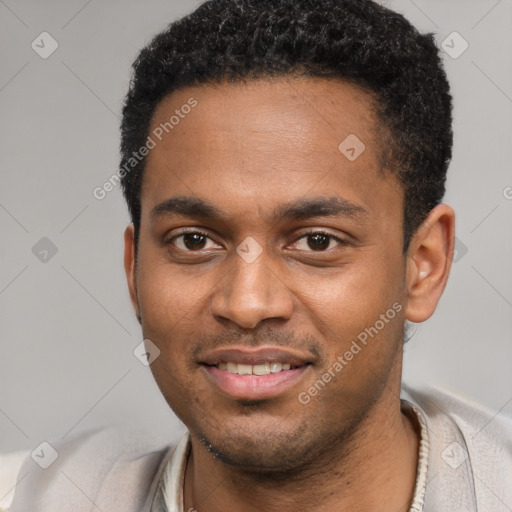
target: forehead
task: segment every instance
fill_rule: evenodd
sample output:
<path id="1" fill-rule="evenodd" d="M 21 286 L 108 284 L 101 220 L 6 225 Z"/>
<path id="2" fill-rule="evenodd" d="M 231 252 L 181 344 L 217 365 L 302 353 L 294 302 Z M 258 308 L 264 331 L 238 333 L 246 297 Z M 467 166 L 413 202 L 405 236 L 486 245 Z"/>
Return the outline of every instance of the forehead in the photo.
<path id="1" fill-rule="evenodd" d="M 299 156 L 337 149 L 339 144 L 348 135 L 355 134 L 370 146 L 371 151 L 376 149 L 377 118 L 374 113 L 375 101 L 373 95 L 359 87 L 339 80 L 281 77 L 254 80 L 243 83 L 227 83 L 196 86 L 177 91 L 167 96 L 157 107 L 151 122 L 151 132 L 165 126 L 174 114 L 191 110 L 186 107 L 192 97 L 198 102 L 191 112 L 171 120 L 175 124 L 161 135 L 166 139 L 174 138 L 179 144 L 188 139 L 197 151 L 199 144 L 207 145 L 209 149 L 221 149 L 227 145 L 232 148 L 242 142 L 247 150 L 252 149 L 248 135 L 261 153 L 265 153 L 286 142 L 288 147 L 298 146 L 303 150 Z M 269 136 L 279 136 L 272 140 Z"/>
<path id="2" fill-rule="evenodd" d="M 401 189 L 389 173 L 384 175 L 380 167 L 380 146 L 373 96 L 357 86 L 336 80 L 282 77 L 248 82 L 197 86 L 180 90 L 166 97 L 158 106 L 151 122 L 150 133 L 156 143 L 147 158 L 141 193 L 142 214 L 171 196 L 192 196 L 220 204 L 225 211 L 241 214 L 248 210 L 261 212 L 275 210 L 276 205 L 307 197 L 309 193 L 316 197 L 337 195 L 354 203 L 378 208 L 385 205 L 386 194 L 400 195 Z"/>

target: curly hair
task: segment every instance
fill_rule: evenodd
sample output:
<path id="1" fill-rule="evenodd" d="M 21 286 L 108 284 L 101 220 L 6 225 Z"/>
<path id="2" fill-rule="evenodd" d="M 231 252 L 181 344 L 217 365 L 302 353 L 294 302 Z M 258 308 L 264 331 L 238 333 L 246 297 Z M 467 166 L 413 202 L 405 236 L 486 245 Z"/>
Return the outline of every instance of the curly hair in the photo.
<path id="1" fill-rule="evenodd" d="M 125 99 L 121 129 L 121 183 L 135 229 L 136 241 L 140 227 L 140 193 L 145 157 L 136 161 L 131 157 L 146 143 L 152 117 L 160 101 L 170 93 L 188 86 L 280 76 L 297 76 L 345 80 L 364 88 L 376 99 L 376 112 L 384 148 L 381 161 L 399 178 L 404 194 L 404 252 L 408 247 L 410 238 L 444 195 L 447 170 L 452 150 L 452 101 L 447 79 L 433 34 L 420 34 L 403 16 L 369 0 L 208 0 L 190 14 L 171 24 L 145 47 L 134 62 L 129 90 Z"/>

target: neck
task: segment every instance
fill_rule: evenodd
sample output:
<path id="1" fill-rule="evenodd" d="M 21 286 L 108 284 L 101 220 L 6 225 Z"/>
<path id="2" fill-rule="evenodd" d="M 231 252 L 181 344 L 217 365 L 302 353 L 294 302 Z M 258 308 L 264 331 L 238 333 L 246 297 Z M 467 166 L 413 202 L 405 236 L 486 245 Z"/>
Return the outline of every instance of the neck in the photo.
<path id="1" fill-rule="evenodd" d="M 285 509 L 301 512 L 313 512 L 330 509 L 339 512 L 352 511 L 381 511 L 384 503 L 389 511 L 408 512 L 413 496 L 418 458 L 419 435 L 415 421 L 401 410 L 397 391 L 388 387 L 348 443 L 344 442 L 342 446 L 333 446 L 330 451 L 319 456 L 314 467 L 309 467 L 288 477 L 270 478 L 226 465 L 213 457 L 196 438 L 192 436 L 192 448 L 186 471 L 184 494 L 184 511 L 194 510 L 198 512 L 218 512 L 235 509 L 239 512 L 280 512 Z"/>

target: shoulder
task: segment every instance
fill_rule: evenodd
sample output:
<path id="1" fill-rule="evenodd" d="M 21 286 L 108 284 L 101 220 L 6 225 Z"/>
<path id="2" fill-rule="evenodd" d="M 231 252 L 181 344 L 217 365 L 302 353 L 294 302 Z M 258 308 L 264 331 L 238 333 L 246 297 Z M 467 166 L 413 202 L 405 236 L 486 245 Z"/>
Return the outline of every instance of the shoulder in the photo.
<path id="1" fill-rule="evenodd" d="M 428 429 L 429 447 L 429 487 L 431 498 L 440 500 L 436 503 L 437 510 L 444 510 L 441 504 L 443 499 L 450 501 L 457 495 L 457 499 L 470 509 L 476 506 L 483 509 L 500 510 L 499 503 L 512 503 L 512 418 L 500 410 L 493 410 L 481 405 L 457 392 L 432 388 L 414 389 L 404 385 L 401 397 L 413 404 L 423 414 Z"/>
<path id="2" fill-rule="evenodd" d="M 29 454 L 28 449 L 4 454 L 0 454 L 0 512 L 8 509 L 12 501 L 21 466 Z"/>
<path id="3" fill-rule="evenodd" d="M 503 412 L 503 408 L 495 411 L 455 391 L 430 387 L 415 389 L 404 385 L 403 396 L 410 399 L 423 409 L 433 423 L 440 422 L 448 420 L 459 427 L 466 436 L 475 437 L 479 435 L 490 438 L 494 438 L 501 443 L 512 444 L 512 417 Z"/>
<path id="4" fill-rule="evenodd" d="M 160 438 L 156 438 L 149 433 L 116 428 L 102 428 L 87 431 L 59 440 L 51 440 L 42 443 L 26 455 L 17 475 L 17 482 L 12 503 L 12 512 L 30 510 L 34 512 L 51 510 L 54 512 L 89 511 L 92 503 L 104 510 L 143 510 L 143 506 L 156 485 L 155 478 L 167 455 L 172 451 L 173 447 Z"/>

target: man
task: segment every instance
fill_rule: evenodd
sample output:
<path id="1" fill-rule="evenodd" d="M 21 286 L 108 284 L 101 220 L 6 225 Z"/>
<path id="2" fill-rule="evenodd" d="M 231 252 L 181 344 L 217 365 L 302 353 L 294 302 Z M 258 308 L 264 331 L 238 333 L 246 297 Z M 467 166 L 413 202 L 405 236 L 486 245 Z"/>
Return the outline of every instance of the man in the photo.
<path id="1" fill-rule="evenodd" d="M 158 36 L 139 54 L 123 113 L 120 175 L 133 222 L 125 231 L 125 266 L 131 300 L 141 326 L 153 375 L 166 400 L 190 431 L 177 447 L 151 447 L 103 431 L 84 435 L 57 447 L 61 457 L 51 468 L 31 473 L 15 493 L 12 511 L 58 510 L 235 511 L 496 511 L 512 509 L 512 422 L 439 391 L 420 392 L 401 386 L 405 322 L 423 322 L 433 314 L 449 277 L 454 243 L 454 211 L 441 202 L 452 143 L 450 90 L 431 35 L 420 35 L 403 17 L 367 0 L 210 0 Z"/>

